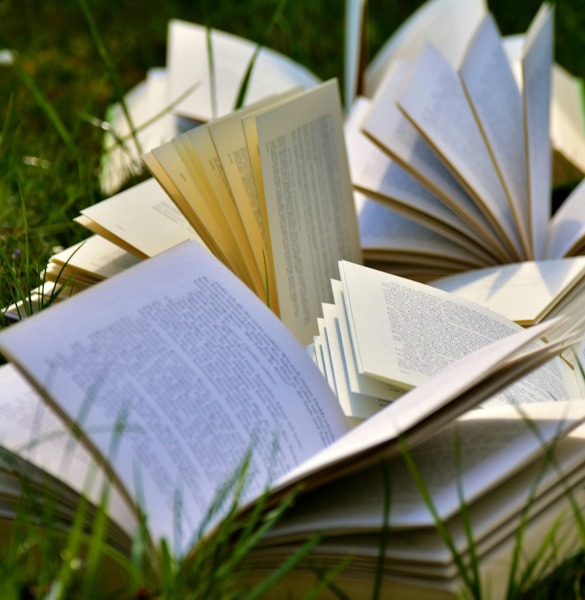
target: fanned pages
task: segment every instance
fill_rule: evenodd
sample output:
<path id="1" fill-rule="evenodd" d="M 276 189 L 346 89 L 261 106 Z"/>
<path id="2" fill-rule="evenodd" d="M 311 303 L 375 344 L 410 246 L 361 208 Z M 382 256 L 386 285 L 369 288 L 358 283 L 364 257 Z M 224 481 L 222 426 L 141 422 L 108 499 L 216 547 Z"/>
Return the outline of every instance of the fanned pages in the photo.
<path id="1" fill-rule="evenodd" d="M 341 258 L 359 262 L 361 258 L 358 230 L 345 148 L 339 96 L 336 81 L 330 81 L 311 90 L 287 93 L 267 99 L 185 134 L 145 156 L 146 164 L 213 253 L 236 273 L 283 321 L 303 343 L 308 343 L 316 332 L 315 321 L 320 311 L 321 302 L 332 300 L 328 279 L 336 274 L 337 261 Z"/>
<path id="2" fill-rule="evenodd" d="M 487 262 L 511 263 L 526 260 L 556 259 L 582 252 L 585 238 L 579 189 L 570 194 L 556 216 L 551 217 L 552 156 L 550 139 L 551 85 L 553 78 L 553 10 L 544 3 L 525 36 L 504 42 L 491 15 L 486 13 L 471 23 L 466 43 L 458 58 L 442 56 L 443 42 L 434 39 L 438 49 L 415 35 L 413 26 L 411 41 L 418 51 L 403 54 L 397 49 L 379 80 L 369 110 L 360 109 L 360 115 L 346 130 L 346 136 L 360 149 L 349 148 L 353 183 L 357 190 L 385 204 L 403 216 L 463 246 L 477 258 L 485 258 L 466 240 L 471 240 L 493 259 Z M 406 174 L 415 179 L 444 206 L 436 209 L 431 202 L 402 193 L 397 183 L 405 180 Z M 423 258 L 418 272 L 412 265 L 410 270 L 389 258 L 371 264 L 417 278 L 425 278 Z M 443 0 L 436 0 L 420 14 L 429 15 L 440 6 L 462 15 L 461 7 Z M 359 136 L 358 130 L 375 143 L 387 159 L 372 151 Z M 461 267 L 454 261 L 448 268 L 455 273 Z M 566 142 L 579 154 L 578 143 Z M 454 31 L 464 24 L 455 18 Z"/>

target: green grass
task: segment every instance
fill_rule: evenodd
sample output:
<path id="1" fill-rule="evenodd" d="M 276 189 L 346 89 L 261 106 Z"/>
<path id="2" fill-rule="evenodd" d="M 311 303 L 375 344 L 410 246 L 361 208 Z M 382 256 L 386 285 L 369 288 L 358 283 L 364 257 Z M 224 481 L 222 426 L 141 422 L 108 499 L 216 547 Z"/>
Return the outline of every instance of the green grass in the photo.
<path id="1" fill-rule="evenodd" d="M 99 126 L 109 104 L 144 78 L 148 68 L 165 64 L 167 19 L 174 17 L 208 24 L 264 43 L 311 68 L 320 78 L 343 77 L 343 2 L 339 0 L 288 0 L 277 13 L 277 0 L 228 1 L 148 0 L 63 0 L 54 3 L 29 0 L 0 0 L 0 47 L 15 51 L 15 65 L 0 66 L 0 306 L 5 306 L 38 284 L 47 258 L 58 247 L 66 247 L 87 236 L 87 232 L 71 221 L 81 209 L 103 199 L 98 180 L 103 131 Z M 87 597 L 87 573 L 81 573 L 69 558 L 75 547 L 60 553 L 63 542 L 49 512 L 42 535 L 26 517 L 31 505 L 24 505 L 12 551 L 5 555 L 0 572 L 0 598 Z M 108 558 L 119 562 L 135 598 L 153 598 L 158 585 L 161 597 L 186 597 L 186 590 L 197 589 L 192 575 L 206 573 L 208 585 L 219 563 L 226 569 L 225 547 L 208 549 L 207 561 L 197 565 L 190 577 L 181 578 L 167 547 L 159 548 L 159 578 L 155 584 L 142 573 L 144 557 L 137 540 L 136 554 L 128 560 L 115 555 Z M 580 2 L 565 0 L 556 3 L 556 60 L 576 75 L 585 76 L 585 9 Z M 421 3 L 413 0 L 371 0 L 368 15 L 368 52 L 371 57 L 395 28 Z M 529 598 L 581 598 L 581 559 L 564 566 L 561 573 L 523 596 Z M 489 3 L 504 34 L 524 31 L 539 6 L 539 0 L 519 0 L 514 3 L 499 0 Z M 78 525 L 68 544 L 88 543 L 93 549 L 103 548 L 99 527 L 89 541 Z M 255 522 L 249 531 L 251 542 L 264 525 Z M 56 580 L 64 582 L 62 592 L 47 593 Z M 237 591 L 224 589 L 224 597 L 237 597 Z M 41 579 L 29 579 L 39 570 Z M 206 587 L 197 597 L 206 598 Z"/>

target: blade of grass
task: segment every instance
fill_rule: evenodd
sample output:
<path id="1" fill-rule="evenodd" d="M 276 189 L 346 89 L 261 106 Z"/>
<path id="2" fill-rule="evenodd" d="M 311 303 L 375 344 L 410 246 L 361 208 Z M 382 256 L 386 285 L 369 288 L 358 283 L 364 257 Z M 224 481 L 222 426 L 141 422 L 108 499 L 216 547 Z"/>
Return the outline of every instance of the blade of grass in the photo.
<path id="1" fill-rule="evenodd" d="M 20 78 L 49 120 L 53 126 L 69 152 L 73 157 L 77 157 L 77 150 L 72 137 L 52 104 L 49 101 L 37 86 L 34 81 L 22 67 L 17 57 L 14 63 L 14 67 Z"/>
<path id="2" fill-rule="evenodd" d="M 89 29 L 90 35 L 95 46 L 112 83 L 117 101 L 120 105 L 133 135 L 133 140 L 136 146 L 138 154 L 142 154 L 142 148 L 139 139 L 135 132 L 132 118 L 125 99 L 124 90 L 110 56 L 104 44 L 86 0 L 76 0 L 84 16 Z"/>

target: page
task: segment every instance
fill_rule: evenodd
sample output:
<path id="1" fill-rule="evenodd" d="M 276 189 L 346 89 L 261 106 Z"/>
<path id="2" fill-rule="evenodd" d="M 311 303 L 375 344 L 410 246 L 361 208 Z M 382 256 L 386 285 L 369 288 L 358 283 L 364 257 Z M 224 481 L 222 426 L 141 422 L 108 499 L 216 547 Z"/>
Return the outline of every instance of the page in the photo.
<path id="1" fill-rule="evenodd" d="M 367 127 L 370 103 L 366 98 L 360 98 L 354 105 L 345 125 L 345 133 L 352 181 L 354 188 L 383 202 L 394 210 L 407 217 L 459 244 L 489 264 L 494 262 L 493 255 L 484 247 L 491 241 L 482 239 L 468 219 L 477 211 L 468 197 L 466 201 L 471 208 L 471 214 L 462 215 L 455 212 L 426 187 L 389 157 L 373 139 L 380 139 L 367 137 L 360 129 L 362 126 L 367 133 Z M 384 106 L 384 115 L 396 109 Z M 437 162 L 434 154 L 429 153 L 433 161 Z M 414 130 L 405 120 L 407 128 Z M 413 163 L 417 160 L 411 153 Z M 398 139 L 392 135 L 392 140 Z"/>
<path id="2" fill-rule="evenodd" d="M 387 458 L 401 454 L 403 442 L 413 447 L 431 436 L 456 418 L 501 390 L 559 352 L 562 346 L 556 344 L 541 346 L 535 350 L 518 355 L 519 351 L 526 348 L 559 324 L 558 319 L 540 324 L 528 329 L 523 329 L 511 336 L 501 339 L 459 359 L 353 429 L 331 445 L 290 473 L 280 483 L 280 489 L 284 490 L 301 480 L 307 488 L 316 487 L 345 473 L 355 472 L 383 458 Z"/>
<path id="3" fill-rule="evenodd" d="M 264 269 L 261 274 L 255 259 L 249 234 L 246 230 L 233 193 L 217 151 L 207 127 L 197 127 L 186 132 L 184 138 L 189 142 L 191 160 L 198 160 L 200 164 L 202 175 L 205 179 L 209 189 L 213 191 L 217 203 L 221 210 L 237 244 L 254 289 L 259 296 L 263 296 L 265 292 L 265 278 Z"/>
<path id="4" fill-rule="evenodd" d="M 583 81 L 578 77 L 574 77 L 555 62 L 552 66 L 552 99 L 550 119 L 550 136 L 553 149 L 553 188 L 573 183 L 581 178 L 585 173 L 585 115 L 583 111 Z M 525 36 L 520 34 L 505 37 L 504 42 L 506 51 L 512 66 L 519 88 L 523 87 L 522 76 L 522 60 Z"/>
<path id="5" fill-rule="evenodd" d="M 138 475 L 143 492 L 140 497 L 149 518 L 149 527 L 155 540 L 164 535 L 178 553 L 187 551 L 218 488 L 236 471 L 248 450 L 253 451 L 247 498 L 253 497 L 269 484 L 346 432 L 343 413 L 329 387 L 304 350 L 262 303 L 211 255 L 191 241 L 143 263 L 26 322 L 4 330 L 0 336 L 1 351 L 25 370 L 69 419 L 76 417 L 83 403 L 92 400 L 84 429 L 92 445 L 105 456 L 114 437 L 120 448 L 110 463 L 129 493 L 136 498 L 134 483 Z M 30 343 L 41 338 L 44 344 Z"/>
<path id="6" fill-rule="evenodd" d="M 507 337 L 521 329 L 519 325 L 477 304 L 419 283 L 342 261 L 340 268 L 352 339 L 358 370 L 365 375 L 381 379 L 406 388 L 419 385 L 460 358 L 494 341 Z M 502 393 L 501 401 L 513 403 L 559 400 L 579 397 L 571 368 L 560 359 L 556 359 Z"/>
<path id="7" fill-rule="evenodd" d="M 553 216 L 548 225 L 548 235 L 546 251 L 546 257 L 550 259 L 560 258 L 582 253 L 585 247 L 585 182 L 582 182 L 573 190 Z"/>
<path id="8" fill-rule="evenodd" d="M 361 263 L 361 251 L 343 131 L 340 101 L 336 81 L 332 80 L 298 96 L 286 103 L 259 114 L 256 121 L 261 158 L 266 204 L 281 318 L 304 345 L 310 342 L 315 331 L 315 318 L 319 316 L 322 302 L 331 300 L 330 278 L 337 273 L 337 262 L 341 257 Z"/>
<path id="9" fill-rule="evenodd" d="M 262 101 L 212 122 L 208 125 L 209 133 L 214 145 L 228 184 L 232 192 L 241 219 L 250 241 L 257 267 L 264 282 L 269 281 L 268 297 L 274 303 L 275 311 L 279 314 L 278 290 L 275 286 L 270 235 L 265 216 L 265 208 L 257 188 L 252 167 L 250 155 L 241 119 L 259 110 L 266 109 L 288 99 L 289 95 L 272 96 Z"/>
<path id="10" fill-rule="evenodd" d="M 502 181 L 522 244 L 524 254 L 527 258 L 533 256 L 529 233 L 526 228 L 529 215 L 522 99 L 492 14 L 486 16 L 469 47 L 459 72 L 471 105 Z"/>
<path id="11" fill-rule="evenodd" d="M 357 96 L 363 93 L 365 69 L 366 69 L 367 53 L 366 43 L 367 37 L 366 27 L 367 15 L 367 0 L 346 0 L 345 5 L 344 64 L 344 92 L 343 97 L 345 107 L 348 111 Z"/>
<path id="12" fill-rule="evenodd" d="M 127 535 L 127 545 L 137 531 L 138 518 L 134 509 L 116 488 L 107 483 L 104 473 L 87 449 L 74 437 L 66 426 L 46 404 L 35 390 L 13 365 L 7 364 L 0 367 L 0 444 L 3 450 L 23 459 L 58 480 L 62 481 L 78 494 L 84 494 L 98 506 L 106 485 L 109 489 L 108 514 Z M 10 464 L 12 458 L 5 456 L 3 451 L 3 468 Z M 51 486 L 50 480 L 46 480 L 44 485 Z M 19 468 L 17 462 L 14 468 Z"/>
<path id="13" fill-rule="evenodd" d="M 334 304 L 323 303 L 323 313 L 325 340 L 329 351 L 335 383 L 335 392 L 346 417 L 355 418 L 362 420 L 371 416 L 390 402 L 386 400 L 352 392 L 349 386 L 346 362 L 340 337 L 339 327 L 336 308 Z"/>
<path id="14" fill-rule="evenodd" d="M 102 237 L 97 235 L 93 235 L 73 246 L 51 256 L 48 267 L 55 269 L 57 274 L 61 273 L 60 280 L 64 283 L 69 276 L 86 275 L 93 281 L 99 281 L 117 274 L 139 262 L 136 257 L 126 252 Z"/>
<path id="15" fill-rule="evenodd" d="M 175 206 L 157 181 L 151 178 L 103 201 L 82 210 L 81 214 L 89 219 L 103 230 L 108 231 L 134 249 L 134 253 L 141 258 L 151 257 L 188 239 L 200 239 L 193 229 Z"/>
<path id="16" fill-rule="evenodd" d="M 362 122 L 362 131 L 414 178 L 431 192 L 462 221 L 466 223 L 467 229 L 473 232 L 472 236 L 485 246 L 487 251 L 502 260 L 505 255 L 496 229 L 490 222 L 433 149 L 426 139 L 406 117 L 397 105 L 398 96 L 404 85 L 409 79 L 411 67 L 402 61 L 394 66 L 372 100 L 372 107 Z"/>
<path id="17" fill-rule="evenodd" d="M 486 264 L 469 253 L 463 247 L 403 216 L 382 204 L 354 190 L 354 196 L 364 258 L 370 258 L 378 254 L 388 257 L 410 254 L 424 264 L 430 257 L 439 257 L 444 258 L 455 265 L 464 265 L 468 268 L 477 268 Z"/>
<path id="18" fill-rule="evenodd" d="M 458 67 L 473 34 L 488 9 L 485 0 L 428 0 L 421 5 L 397 30 L 382 47 L 371 61 L 367 71 L 366 90 L 368 96 L 373 96 L 390 65 L 398 59 L 414 61 L 424 46 L 429 42 L 438 48 L 454 67 Z"/>
<path id="19" fill-rule="evenodd" d="M 547 224 L 551 214 L 551 147 L 549 134 L 550 124 L 551 75 L 553 59 L 553 10 L 549 5 L 543 4 L 527 32 L 522 63 L 524 108 L 529 190 L 530 224 L 535 260 L 543 257 Z"/>
<path id="20" fill-rule="evenodd" d="M 191 169 L 187 154 L 181 144 L 179 137 L 167 143 L 152 150 L 153 155 L 173 182 L 192 215 L 191 220 L 192 224 L 196 225 L 196 231 L 213 253 L 240 278 L 245 277 L 236 243 L 232 236 L 223 216 L 219 210 L 214 210 L 214 198 L 205 195 L 206 189 L 201 184 L 194 169 Z"/>
<path id="21" fill-rule="evenodd" d="M 180 114 L 199 121 L 206 121 L 229 114 L 235 109 L 239 91 L 250 63 L 254 59 L 254 65 L 245 100 L 246 105 L 275 93 L 279 93 L 297 87 L 309 88 L 319 83 L 319 79 L 306 68 L 287 57 L 267 48 L 260 48 L 258 55 L 253 58 L 258 45 L 239 36 L 216 30 L 208 30 L 205 26 L 174 19 L 169 22 L 167 61 L 169 76 L 169 100 L 175 100 L 188 92 L 188 96 L 177 105 L 176 111 Z M 212 58 L 208 52 L 208 33 L 211 37 Z M 214 66 L 213 78 L 209 75 L 211 62 Z"/>
<path id="22" fill-rule="evenodd" d="M 511 258 L 521 259 L 523 255 L 519 238 L 503 187 L 457 73 L 434 48 L 427 46 L 416 63 L 412 74 L 397 101 L 398 106 L 445 161 L 474 200 L 477 207 L 498 233 L 505 248 Z"/>
<path id="23" fill-rule="evenodd" d="M 331 281 L 339 329 L 341 347 L 343 352 L 344 360 L 344 366 L 347 371 L 349 388 L 352 393 L 381 399 L 383 401 L 390 402 L 395 400 L 403 394 L 405 391 L 384 381 L 365 376 L 358 371 L 355 355 L 355 351 L 350 332 L 349 324 L 343 290 L 341 281 L 333 280 Z"/>
<path id="24" fill-rule="evenodd" d="M 446 427 L 429 440 L 410 450 L 415 466 L 429 491 L 438 514 L 444 522 L 461 513 L 461 492 L 471 513 L 478 517 L 474 529 L 474 539 L 478 541 L 487 533 L 485 520 L 494 529 L 494 520 L 501 525 L 511 514 L 525 506 L 531 493 L 539 497 L 555 485 L 563 494 L 563 484 L 558 480 L 583 463 L 584 427 L 580 423 L 585 416 L 578 400 L 564 404 L 548 403 L 526 406 L 523 413 L 512 407 L 502 407 L 471 411 Z M 268 539 L 323 531 L 336 533 L 378 532 L 383 521 L 384 499 L 384 469 L 377 465 L 328 485 L 301 499 L 282 522 L 268 535 Z M 416 486 L 402 456 L 389 461 L 387 470 L 391 486 L 390 527 L 394 534 L 390 538 L 400 539 L 400 533 L 407 528 L 435 528 L 434 518 Z M 551 448 L 562 465 L 561 473 L 545 461 L 546 448 Z M 422 560 L 426 553 L 421 547 L 412 558 Z M 477 501 L 491 491 L 484 501 Z M 406 558 L 406 547 L 400 558 Z"/>
<path id="25" fill-rule="evenodd" d="M 585 256 L 576 258 L 545 261 L 531 261 L 477 270 L 440 279 L 431 283 L 432 286 L 480 304 L 522 325 L 532 325 L 550 313 L 559 302 L 570 293 L 585 278 Z"/>

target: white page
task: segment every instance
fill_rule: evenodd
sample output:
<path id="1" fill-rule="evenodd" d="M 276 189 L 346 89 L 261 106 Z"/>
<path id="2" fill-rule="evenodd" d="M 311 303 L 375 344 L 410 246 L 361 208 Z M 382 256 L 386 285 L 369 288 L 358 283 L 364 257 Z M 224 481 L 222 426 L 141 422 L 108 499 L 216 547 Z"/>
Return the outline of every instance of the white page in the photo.
<path id="1" fill-rule="evenodd" d="M 350 470 L 361 458 L 381 455 L 392 456 L 399 452 L 397 440 L 402 435 L 408 443 L 410 431 L 423 420 L 438 427 L 446 422 L 439 418 L 441 410 L 454 408 L 455 399 L 467 399 L 469 408 L 487 398 L 517 375 L 518 371 L 514 367 L 511 371 L 503 370 L 505 363 L 518 368 L 533 355 L 524 353 L 520 360 L 510 358 L 540 338 L 560 323 L 556 320 L 537 325 L 528 329 L 522 329 L 512 336 L 504 338 L 463 357 L 406 394 L 343 436 L 337 441 L 290 473 L 280 482 L 284 488 L 298 480 L 319 481 L 333 465 Z M 462 414 L 461 406 L 447 415 L 450 420 Z M 499 374 L 496 380 L 488 378 L 493 373 Z"/>
<path id="2" fill-rule="evenodd" d="M 84 494 L 97 505 L 100 501 L 105 485 L 109 488 L 108 514 L 127 534 L 130 538 L 137 532 L 138 518 L 131 506 L 116 488 L 107 483 L 103 472 L 87 449 L 73 436 L 68 428 L 46 404 L 35 390 L 13 365 L 7 364 L 0 367 L 0 447 L 24 459 L 59 480 L 63 481 L 79 494 Z"/>
<path id="3" fill-rule="evenodd" d="M 174 101 L 191 89 L 191 93 L 175 107 L 177 113 L 199 121 L 206 121 L 228 114 L 234 110 L 240 88 L 257 46 L 254 42 L 238 36 L 217 30 L 211 30 L 211 36 L 216 90 L 213 95 L 210 73 L 206 26 L 174 19 L 169 22 L 167 62 L 169 77 L 168 100 Z M 255 60 L 244 104 L 252 103 L 274 93 L 279 93 L 297 87 L 309 88 L 319 83 L 319 79 L 307 69 L 284 55 L 267 48 L 261 48 Z"/>
<path id="4" fill-rule="evenodd" d="M 456 69 L 459 65 L 475 30 L 488 10 L 486 0 L 428 0 L 421 5 L 397 30 L 382 47 L 370 62 L 367 73 L 366 90 L 369 97 L 375 93 L 390 65 L 400 58 L 414 61 L 424 46 L 429 42 L 436 46 Z"/>
<path id="5" fill-rule="evenodd" d="M 386 382 L 362 375 L 357 368 L 355 354 L 350 332 L 345 303 L 343 296 L 343 287 L 341 282 L 336 280 L 331 281 L 339 329 L 341 347 L 343 352 L 344 360 L 344 366 L 347 371 L 350 392 L 356 394 L 377 398 L 387 401 L 393 401 L 403 394 L 404 391 Z"/>
<path id="6" fill-rule="evenodd" d="M 103 279 L 113 276 L 138 263 L 140 260 L 100 236 L 94 235 L 52 256 L 49 262 L 65 272 L 87 273 L 94 279 Z M 65 274 L 63 281 L 67 278 Z"/>
<path id="7" fill-rule="evenodd" d="M 239 466 L 247 450 L 253 445 L 253 463 L 248 498 L 341 435 L 346 429 L 343 415 L 332 392 L 304 350 L 256 297 L 214 258 L 192 241 L 143 263 L 26 322 L 3 331 L 0 337 L 1 350 L 24 368 L 51 395 L 71 419 L 89 395 L 93 398 L 86 422 L 87 437 L 106 456 L 115 423 L 124 407 L 130 412 L 112 467 L 132 495 L 137 470 L 141 473 L 143 497 L 151 531 L 155 539 L 165 535 L 179 552 L 187 550 L 217 489 Z M 182 499 L 180 519 L 173 512 L 178 497 Z M 93 433 L 98 424 L 104 433 Z M 30 344 L 31 336 L 42 343 Z"/>
<path id="8" fill-rule="evenodd" d="M 427 188 L 390 158 L 383 150 L 360 130 L 364 118 L 368 115 L 369 103 L 365 98 L 359 98 L 354 105 L 345 124 L 345 132 L 352 183 L 356 189 L 383 202 L 399 213 L 456 242 L 489 263 L 490 255 L 484 248 L 484 244 L 472 226 L 447 206 Z M 474 206 L 468 198 L 469 205 Z M 409 125 L 406 121 L 406 126 L 412 129 Z"/>
<path id="9" fill-rule="evenodd" d="M 492 253 L 501 254 L 499 238 L 494 228 L 466 191 L 430 145 L 427 140 L 405 116 L 397 104 L 401 91 L 410 80 L 411 68 L 406 62 L 402 61 L 393 66 L 372 100 L 371 107 L 362 123 L 362 131 L 418 181 L 434 194 L 474 231 L 474 237 L 481 237 Z"/>
<path id="10" fill-rule="evenodd" d="M 338 399 L 346 417 L 354 417 L 360 419 L 368 418 L 389 403 L 390 401 L 361 394 L 353 393 L 349 387 L 347 371 L 343 349 L 341 342 L 336 308 L 334 304 L 323 303 L 323 319 L 325 323 L 325 333 L 335 384 L 336 395 Z"/>
<path id="11" fill-rule="evenodd" d="M 549 222 L 546 252 L 546 257 L 553 259 L 571 255 L 582 252 L 585 244 L 585 181 L 579 184 L 565 200 Z"/>
<path id="12" fill-rule="evenodd" d="M 511 257 L 522 257 L 522 252 L 513 218 L 500 180 L 457 73 L 439 53 L 428 45 L 414 66 L 412 75 L 397 101 L 399 107 L 444 159 L 475 201 L 479 209 L 499 234 Z"/>
<path id="13" fill-rule="evenodd" d="M 136 249 L 138 255 L 144 258 L 156 255 L 188 239 L 200 239 L 155 179 L 151 178 L 103 201 L 81 210 L 81 214 L 87 217 L 104 229 L 110 231 L 116 236 L 123 239 L 126 243 Z"/>
<path id="14" fill-rule="evenodd" d="M 336 390 L 336 385 L 331 359 L 331 354 L 330 352 L 325 329 L 325 323 L 323 318 L 318 318 L 317 323 L 318 327 L 320 344 L 323 357 L 323 364 L 325 372 L 325 377 L 332 391 L 337 395 Z"/>
<path id="15" fill-rule="evenodd" d="M 494 519 L 502 520 L 510 514 L 512 503 L 516 509 L 526 503 L 532 487 L 539 481 L 536 491 L 541 494 L 554 482 L 562 489 L 551 463 L 545 470 L 542 464 L 532 465 L 538 468 L 527 468 L 529 463 L 545 453 L 545 448 L 558 442 L 557 457 L 569 456 L 571 464 L 562 466 L 574 468 L 578 462 L 575 446 L 583 450 L 585 428 L 578 423 L 585 418 L 585 409 L 578 400 L 566 403 L 546 403 L 524 407 L 522 412 L 511 406 L 470 411 L 427 441 L 410 450 L 415 465 L 427 487 L 440 518 L 446 521 L 461 511 L 461 497 L 457 488 L 459 483 L 468 507 L 475 511 L 472 503 L 491 490 L 496 490 L 491 499 L 497 507 L 482 516 L 493 524 Z M 377 465 L 326 486 L 300 502 L 276 528 L 270 538 L 299 532 L 334 531 L 338 535 L 344 532 L 378 532 L 383 519 L 384 501 L 384 478 L 382 468 Z M 391 481 L 390 526 L 398 537 L 404 528 L 434 528 L 434 519 L 414 482 L 402 457 L 397 457 L 388 462 L 388 473 Z M 572 441 L 561 439 L 571 430 Z M 520 477 L 523 487 L 514 483 Z M 474 539 L 481 532 L 474 528 Z M 544 471 L 548 481 L 541 481 Z"/>
<path id="16" fill-rule="evenodd" d="M 345 0 L 344 63 L 344 103 L 346 108 L 351 106 L 356 96 L 362 93 L 363 81 L 366 59 L 366 18 L 367 0 Z"/>
<path id="17" fill-rule="evenodd" d="M 549 135 L 550 119 L 551 75 L 553 59 L 553 11 L 549 5 L 543 4 L 527 32 L 522 63 L 526 145 L 528 161 L 529 200 L 530 210 L 530 225 L 535 259 L 543 258 L 547 224 L 551 215 L 551 147 Z"/>
<path id="18" fill-rule="evenodd" d="M 364 374 L 407 387 L 419 385 L 460 358 L 492 342 L 509 336 L 522 328 L 509 320 L 476 304 L 429 286 L 342 261 L 340 271 L 358 369 Z M 560 359 L 555 359 L 498 395 L 499 401 L 514 403 L 569 399 L 579 397 L 574 377 L 568 365 Z"/>
<path id="19" fill-rule="evenodd" d="M 483 266 L 484 262 L 472 255 L 461 246 L 427 228 L 403 216 L 380 203 L 369 198 L 364 194 L 354 191 L 354 195 L 362 248 L 366 256 L 376 251 L 386 253 L 389 257 L 395 254 L 403 255 L 408 254 L 418 257 L 422 264 L 430 257 L 437 257 L 446 258 L 456 264 L 463 264 L 470 268 Z"/>
<path id="20" fill-rule="evenodd" d="M 433 287 L 452 293 L 482 305 L 518 323 L 527 325 L 532 324 L 548 313 L 553 306 L 579 282 L 585 277 L 585 257 L 577 257 L 570 259 L 563 259 L 537 262 L 529 261 L 473 271 L 443 278 L 431 283 Z"/>
<path id="21" fill-rule="evenodd" d="M 315 333 L 315 320 L 320 314 L 322 301 L 331 301 L 330 278 L 337 274 L 337 262 L 341 257 L 360 262 L 361 256 L 358 230 L 346 152 L 337 82 L 332 80 L 283 104 L 259 114 L 256 120 L 263 176 L 266 205 L 281 319 L 305 346 Z"/>
<path id="22" fill-rule="evenodd" d="M 492 14 L 487 15 L 469 47 L 460 70 L 461 77 L 472 106 L 503 183 L 522 242 L 525 256 L 531 257 L 532 253 L 527 225 L 529 216 L 522 99 Z"/>

